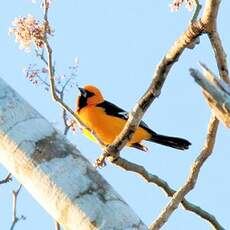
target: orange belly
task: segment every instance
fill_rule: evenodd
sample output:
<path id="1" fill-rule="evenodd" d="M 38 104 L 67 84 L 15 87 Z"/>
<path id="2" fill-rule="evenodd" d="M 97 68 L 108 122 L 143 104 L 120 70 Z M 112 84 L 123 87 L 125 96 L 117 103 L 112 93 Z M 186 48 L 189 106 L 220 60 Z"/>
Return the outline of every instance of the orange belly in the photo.
<path id="1" fill-rule="evenodd" d="M 101 141 L 106 144 L 111 144 L 114 140 L 120 133 L 125 125 L 126 121 L 120 118 L 114 117 L 116 116 L 106 115 L 103 109 L 98 107 L 92 106 L 87 106 L 86 108 L 82 108 L 78 114 L 83 122 L 84 123 L 94 132 L 95 132 Z M 151 136 L 146 130 L 140 127 L 139 127 L 134 134 L 131 140 L 127 145 L 131 145 L 133 143 L 138 143 L 142 141 L 142 140 L 146 140 L 150 138 Z M 89 132 L 85 132 L 85 133 L 90 139 L 94 139 L 92 136 Z"/>

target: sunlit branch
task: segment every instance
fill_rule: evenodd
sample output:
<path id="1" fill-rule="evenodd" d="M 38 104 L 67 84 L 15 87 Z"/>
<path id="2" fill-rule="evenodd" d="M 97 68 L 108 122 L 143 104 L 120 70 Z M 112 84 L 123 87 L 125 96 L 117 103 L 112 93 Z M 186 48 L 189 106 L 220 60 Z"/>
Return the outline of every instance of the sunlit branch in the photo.
<path id="1" fill-rule="evenodd" d="M 174 194 L 172 198 L 168 204 L 162 211 L 158 217 L 151 225 L 149 229 L 152 230 L 157 230 L 159 229 L 165 224 L 172 213 L 178 206 L 182 201 L 187 193 L 189 193 L 195 186 L 201 168 L 204 163 L 212 153 L 215 142 L 215 139 L 218 126 L 218 121 L 215 116 L 212 116 L 209 122 L 206 140 L 205 141 L 204 146 L 201 152 L 197 158 L 196 159 L 191 168 L 190 175 L 189 175 L 187 180 L 183 186 L 175 193 Z M 217 229 L 224 229 L 223 227 L 219 226 L 220 228 Z"/>
<path id="2" fill-rule="evenodd" d="M 99 166 L 103 165 L 104 161 L 107 156 L 111 156 L 115 159 L 118 157 L 121 150 L 128 142 L 132 137 L 142 118 L 147 109 L 149 108 L 152 103 L 160 94 L 165 81 L 172 66 L 176 63 L 183 52 L 191 43 L 193 43 L 196 38 L 201 35 L 204 31 L 203 25 L 200 20 L 189 25 L 187 29 L 176 41 L 171 48 L 163 58 L 156 68 L 156 69 L 153 75 L 152 82 L 145 93 L 136 104 L 132 110 L 129 114 L 129 118 L 125 126 L 120 134 L 116 138 L 113 143 L 106 148 L 102 154 L 97 160 L 96 164 Z"/>
<path id="3" fill-rule="evenodd" d="M 169 197 L 172 197 L 176 192 L 176 190 L 172 189 L 166 181 L 160 178 L 156 175 L 154 175 L 148 172 L 143 166 L 129 161 L 123 158 L 120 157 L 112 163 L 119 167 L 123 169 L 128 171 L 133 172 L 142 177 L 146 182 L 154 184 L 161 188 L 164 193 Z M 216 219 L 215 216 L 204 210 L 200 207 L 190 202 L 184 198 L 183 198 L 181 202 L 182 207 L 186 210 L 190 211 L 204 219 L 209 222 L 210 225 L 217 229 L 224 229 Z"/>
<path id="4" fill-rule="evenodd" d="M 209 123 L 207 137 L 202 151 L 196 160 L 192 167 L 190 175 L 188 179 L 184 185 L 176 192 L 171 200 L 168 204 L 163 210 L 159 216 L 151 225 L 150 230 L 156 230 L 163 226 L 173 212 L 178 206 L 183 199 L 186 194 L 194 188 L 201 168 L 203 164 L 211 154 L 215 143 L 215 138 L 218 126 L 218 122 L 217 118 L 213 115 Z M 203 16 L 200 20 L 204 26 L 203 31 L 209 34 L 210 39 L 214 50 L 220 74 L 223 80 L 228 80 L 226 74 L 228 70 L 224 51 L 220 41 L 219 36 L 216 30 L 216 23 L 220 1 L 218 0 L 206 0 L 205 8 Z M 216 42 L 213 42 L 211 38 L 212 36 L 216 36 L 217 40 Z M 221 226 L 215 229 L 223 229 Z M 223 72 L 220 67 L 221 65 L 224 70 Z"/>

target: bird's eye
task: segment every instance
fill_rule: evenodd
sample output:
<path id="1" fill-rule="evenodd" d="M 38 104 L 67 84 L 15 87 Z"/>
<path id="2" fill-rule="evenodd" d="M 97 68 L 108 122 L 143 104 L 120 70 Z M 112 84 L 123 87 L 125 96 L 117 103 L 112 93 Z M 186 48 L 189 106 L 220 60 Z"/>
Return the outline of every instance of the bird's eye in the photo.
<path id="1" fill-rule="evenodd" d="M 94 93 L 86 90 L 87 96 L 87 97 L 91 97 L 96 94 L 94 94 Z"/>
<path id="2" fill-rule="evenodd" d="M 79 89 L 81 93 L 82 96 L 86 98 L 91 97 L 96 94 L 94 93 L 89 91 L 84 89 L 84 88 L 79 87 Z"/>

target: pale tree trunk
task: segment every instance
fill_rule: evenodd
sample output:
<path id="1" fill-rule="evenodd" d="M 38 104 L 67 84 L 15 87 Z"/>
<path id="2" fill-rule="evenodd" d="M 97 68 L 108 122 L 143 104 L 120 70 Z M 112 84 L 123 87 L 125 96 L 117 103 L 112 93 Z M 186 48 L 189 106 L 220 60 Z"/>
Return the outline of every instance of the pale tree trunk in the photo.
<path id="1" fill-rule="evenodd" d="M 203 70 L 203 74 L 199 71 L 191 68 L 190 73 L 195 80 L 202 88 L 203 89 L 203 93 L 208 104 L 217 117 L 226 127 L 230 128 L 230 83 L 226 82 L 222 79 L 216 77 L 204 64 L 200 64 Z"/>
<path id="2" fill-rule="evenodd" d="M 0 79 L 0 163 L 4 165 L 32 195 L 50 215 L 54 217 L 65 229 L 74 230 L 101 229 L 148 229 L 127 204 L 102 177 L 97 172 L 75 147 L 68 142 L 63 135 L 53 128 L 49 122 L 43 117 L 24 100 L 11 88 L 6 83 Z"/>

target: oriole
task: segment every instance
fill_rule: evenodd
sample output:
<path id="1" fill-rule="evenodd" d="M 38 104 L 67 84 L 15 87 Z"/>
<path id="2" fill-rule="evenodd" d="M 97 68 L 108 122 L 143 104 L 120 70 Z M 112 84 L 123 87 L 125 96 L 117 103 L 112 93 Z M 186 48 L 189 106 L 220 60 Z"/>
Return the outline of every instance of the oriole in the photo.
<path id="1" fill-rule="evenodd" d="M 106 144 L 111 144 L 115 138 L 119 135 L 125 125 L 128 118 L 128 113 L 124 110 L 108 101 L 104 100 L 104 99 L 99 89 L 92 85 L 88 85 L 83 88 L 79 88 L 81 94 L 77 99 L 77 108 L 76 112 L 79 116 L 82 121 L 94 132 L 95 132 L 101 141 Z M 154 142 L 159 144 L 182 150 L 188 149 L 188 148 L 191 143 L 185 139 L 174 137 L 166 136 L 158 134 L 149 128 L 145 122 L 141 121 L 138 127 L 130 141 L 128 142 L 127 146 L 136 148 L 146 152 L 147 148 L 140 142 L 144 140 Z M 95 141 L 95 139 L 91 133 L 84 129 L 84 134 L 91 139 Z"/>

